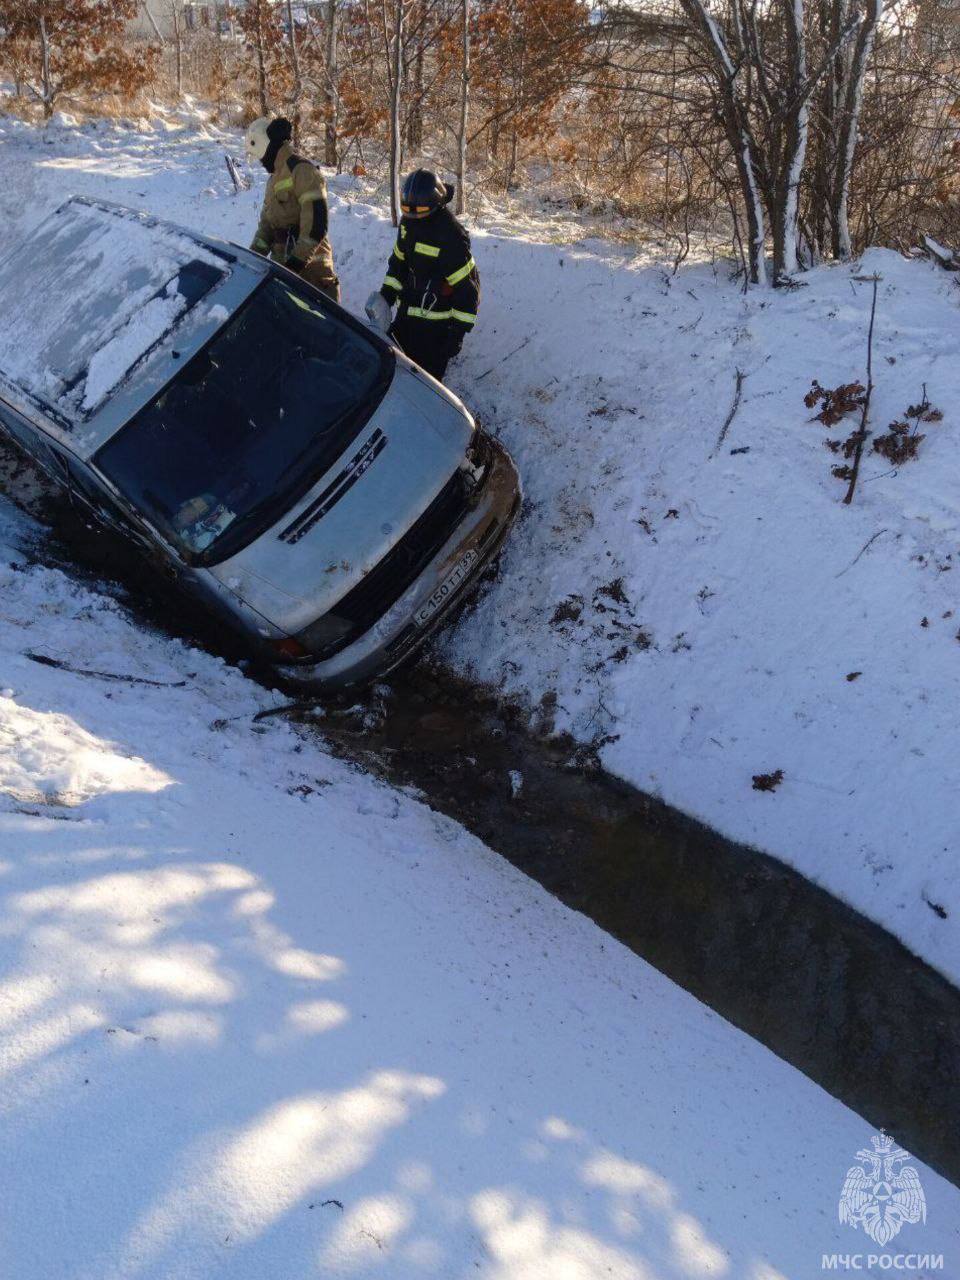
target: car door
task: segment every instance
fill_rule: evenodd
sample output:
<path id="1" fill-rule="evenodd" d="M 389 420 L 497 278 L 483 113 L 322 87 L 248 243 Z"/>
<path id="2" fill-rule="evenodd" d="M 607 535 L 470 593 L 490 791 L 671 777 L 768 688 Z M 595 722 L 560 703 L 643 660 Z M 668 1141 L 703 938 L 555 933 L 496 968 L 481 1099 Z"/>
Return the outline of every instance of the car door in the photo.
<path id="1" fill-rule="evenodd" d="M 47 470 L 68 495 L 72 503 L 80 505 L 102 528 L 132 544 L 137 551 L 157 567 L 169 578 L 178 578 L 180 565 L 168 551 L 126 511 L 105 486 L 95 472 L 71 454 L 48 443 L 44 447 L 47 454 Z"/>
<path id="2" fill-rule="evenodd" d="M 38 460 L 38 455 L 42 447 L 42 438 L 40 432 L 4 401 L 0 399 L 0 432 L 32 458 Z"/>

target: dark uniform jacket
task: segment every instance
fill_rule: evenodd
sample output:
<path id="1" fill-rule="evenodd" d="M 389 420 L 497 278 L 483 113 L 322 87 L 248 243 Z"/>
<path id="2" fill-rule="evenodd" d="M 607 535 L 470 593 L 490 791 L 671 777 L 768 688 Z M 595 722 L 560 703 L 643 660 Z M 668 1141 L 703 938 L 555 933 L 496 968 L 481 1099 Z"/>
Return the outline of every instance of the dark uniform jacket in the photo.
<path id="1" fill-rule="evenodd" d="M 471 252 L 470 238 L 466 230 L 446 207 L 440 207 L 426 219 L 402 219 L 381 292 L 390 304 L 400 303 L 399 319 L 421 320 L 426 325 L 442 327 L 459 341 L 476 323 L 480 292 L 479 277 Z"/>

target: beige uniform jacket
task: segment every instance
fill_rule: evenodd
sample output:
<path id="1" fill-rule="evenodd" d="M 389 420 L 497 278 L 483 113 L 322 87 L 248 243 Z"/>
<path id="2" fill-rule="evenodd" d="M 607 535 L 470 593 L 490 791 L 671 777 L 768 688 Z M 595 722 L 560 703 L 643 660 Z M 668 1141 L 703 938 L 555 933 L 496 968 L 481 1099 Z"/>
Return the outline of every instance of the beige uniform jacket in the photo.
<path id="1" fill-rule="evenodd" d="M 332 250 L 327 232 L 328 218 L 326 185 L 322 174 L 308 161 L 296 155 L 288 142 L 278 150 L 273 172 L 268 179 L 258 227 L 251 248 L 284 264 L 292 257 L 303 265 L 300 273 L 307 281 L 339 300 L 339 282 L 334 269 Z"/>

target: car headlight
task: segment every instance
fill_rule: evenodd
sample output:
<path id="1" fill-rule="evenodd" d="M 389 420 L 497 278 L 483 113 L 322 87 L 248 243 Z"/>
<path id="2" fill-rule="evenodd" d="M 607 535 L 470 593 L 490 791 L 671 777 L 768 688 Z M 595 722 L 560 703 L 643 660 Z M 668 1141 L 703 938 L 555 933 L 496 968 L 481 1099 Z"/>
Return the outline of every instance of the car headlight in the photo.
<path id="1" fill-rule="evenodd" d="M 491 453 L 490 437 L 480 428 L 476 428 L 467 449 L 465 457 L 459 466 L 470 488 L 477 488 L 481 485 L 489 464 Z"/>
<path id="2" fill-rule="evenodd" d="M 282 637 L 270 641 L 278 660 L 301 662 L 316 661 L 333 655 L 348 643 L 356 629 L 354 623 L 335 614 L 330 613 L 321 617 L 295 636 Z"/>
<path id="3" fill-rule="evenodd" d="M 316 657 L 328 657 L 345 646 L 356 630 L 355 623 L 332 612 L 320 617 L 297 635 L 297 640 L 310 655 Z"/>

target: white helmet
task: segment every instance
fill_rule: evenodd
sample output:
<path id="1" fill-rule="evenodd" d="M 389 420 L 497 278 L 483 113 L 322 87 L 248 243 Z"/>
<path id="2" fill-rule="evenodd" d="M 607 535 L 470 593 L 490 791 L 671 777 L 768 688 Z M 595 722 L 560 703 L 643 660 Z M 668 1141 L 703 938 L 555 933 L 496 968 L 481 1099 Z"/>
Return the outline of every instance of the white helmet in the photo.
<path id="1" fill-rule="evenodd" d="M 271 122 L 269 117 L 263 117 L 255 120 L 247 128 L 244 139 L 244 147 L 247 155 L 256 160 L 262 160 L 270 145 L 270 139 L 268 133 L 268 127 Z"/>

